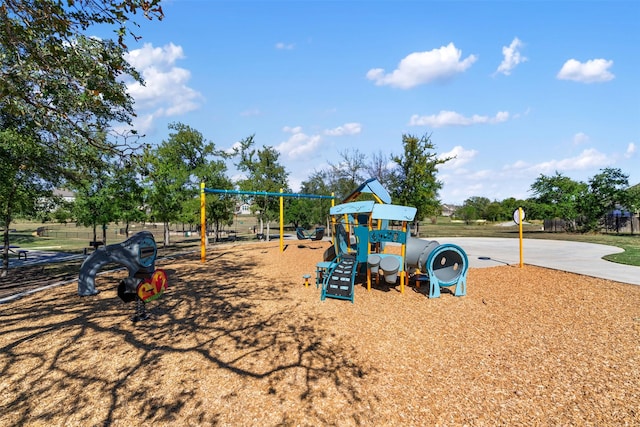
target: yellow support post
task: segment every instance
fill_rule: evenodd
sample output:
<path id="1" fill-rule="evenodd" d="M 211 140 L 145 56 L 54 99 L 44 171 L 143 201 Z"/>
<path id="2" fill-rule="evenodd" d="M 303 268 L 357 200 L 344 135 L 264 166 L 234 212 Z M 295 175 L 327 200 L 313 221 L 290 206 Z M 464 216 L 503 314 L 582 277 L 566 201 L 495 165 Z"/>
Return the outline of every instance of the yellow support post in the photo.
<path id="1" fill-rule="evenodd" d="M 335 241 L 336 221 L 335 216 L 331 216 L 331 231 L 330 229 L 331 235 L 331 239 L 332 245 L 335 245 Z M 335 194 L 333 191 L 331 194 L 332 197 L 331 202 L 331 207 L 335 207 Z"/>
<path id="2" fill-rule="evenodd" d="M 200 232 L 201 238 L 201 263 L 206 263 L 206 213 L 205 209 L 206 203 L 205 204 L 206 199 L 205 194 L 205 183 L 201 181 L 200 190 L 200 200 L 201 222 L 201 228 Z"/>
<path id="3" fill-rule="evenodd" d="M 280 192 L 279 202 L 280 214 L 280 252 L 284 252 L 284 201 L 283 203 L 284 197 L 282 196 L 283 192 L 283 190 L 281 187 Z"/>
<path id="4" fill-rule="evenodd" d="M 524 263 L 523 260 L 523 211 L 521 207 L 518 208 L 519 230 L 520 256 L 520 260 L 519 267 L 522 268 Z"/>
<path id="5" fill-rule="evenodd" d="M 405 266 L 403 266 L 403 270 L 400 273 L 400 287 L 401 293 L 404 293 L 405 281 L 406 273 L 406 262 L 405 262 L 406 256 L 406 244 L 402 242 L 401 249 L 401 256 L 402 260 L 405 264 Z M 402 225 L 402 230 L 405 234 L 407 231 L 407 222 L 403 220 Z"/>

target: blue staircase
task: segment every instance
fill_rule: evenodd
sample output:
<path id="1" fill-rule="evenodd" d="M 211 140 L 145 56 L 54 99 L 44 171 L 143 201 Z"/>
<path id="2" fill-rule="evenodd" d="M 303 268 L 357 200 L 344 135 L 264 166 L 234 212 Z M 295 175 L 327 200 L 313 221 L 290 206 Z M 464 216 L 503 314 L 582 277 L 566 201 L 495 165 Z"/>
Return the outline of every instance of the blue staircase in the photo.
<path id="1" fill-rule="evenodd" d="M 350 300 L 353 304 L 354 298 L 354 285 L 357 267 L 357 262 L 355 257 L 345 256 L 324 276 L 322 286 L 321 300 L 325 300 L 326 297 L 339 299 Z"/>

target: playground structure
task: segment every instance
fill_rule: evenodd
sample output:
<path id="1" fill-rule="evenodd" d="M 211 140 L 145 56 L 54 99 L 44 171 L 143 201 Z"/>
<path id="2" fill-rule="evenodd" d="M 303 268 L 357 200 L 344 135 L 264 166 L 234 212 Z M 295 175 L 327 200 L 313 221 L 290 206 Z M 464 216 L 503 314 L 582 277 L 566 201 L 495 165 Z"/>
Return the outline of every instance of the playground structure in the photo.
<path id="1" fill-rule="evenodd" d="M 287 197 L 331 199 L 333 204 L 330 210 L 333 246 L 324 254 L 324 260 L 316 265 L 316 287 L 322 286 L 321 300 L 329 297 L 353 301 L 355 279 L 366 268 L 367 280 L 367 290 L 371 289 L 372 274 L 376 279 L 381 271 L 386 283 L 394 284 L 399 280 L 402 293 L 411 273 L 417 287 L 424 281 L 429 281 L 429 298 L 440 297 L 440 288 L 455 286 L 455 296 L 466 296 L 466 275 L 468 268 L 468 258 L 461 248 L 452 244 L 441 245 L 437 242 L 413 238 L 407 230 L 407 224 L 414 219 L 417 209 L 413 207 L 392 205 L 390 195 L 374 177 L 359 186 L 339 205 L 334 205 L 334 196 L 283 193 L 213 189 L 205 188 L 205 184 L 201 182 L 201 229 L 206 230 L 205 193 L 280 197 L 280 252 L 284 250 L 283 236 L 284 218 L 283 198 Z M 299 240 L 321 240 L 325 233 L 324 228 L 316 228 L 314 236 L 301 229 L 295 230 Z M 388 243 L 401 245 L 401 255 L 385 252 L 385 247 Z M 206 234 L 201 232 L 201 262 L 206 262 Z M 374 201 L 355 201 L 364 193 L 368 193 Z M 400 223 L 400 229 L 392 228 L 392 223 Z"/>
<path id="2" fill-rule="evenodd" d="M 455 286 L 454 296 L 466 296 L 466 276 L 469 264 L 465 252 L 458 246 L 451 244 L 441 245 L 437 242 L 411 237 L 406 225 L 413 220 L 417 210 L 413 207 L 385 204 L 391 197 L 375 180 L 369 180 L 346 198 L 347 202 L 331 207 L 330 212 L 334 238 L 333 246 L 325 252 L 324 261 L 316 264 L 316 285 L 321 287 L 321 301 L 328 297 L 353 301 L 356 278 L 366 271 L 367 290 L 371 289 L 372 278 L 378 281 L 381 275 L 387 284 L 395 286 L 398 281 L 402 294 L 410 276 L 416 280 L 416 288 L 423 281 L 429 281 L 429 298 L 439 298 L 441 288 Z M 351 201 L 364 192 L 371 192 L 377 201 Z M 385 250 L 389 244 L 400 245 L 400 254 L 390 253 Z"/>
<path id="3" fill-rule="evenodd" d="M 129 276 L 121 281 L 117 289 L 118 296 L 125 302 L 136 301 L 136 314 L 133 318 L 134 321 L 148 318 L 145 309 L 144 304 L 160 297 L 167 288 L 167 275 L 162 269 L 155 270 L 155 262 L 157 255 L 157 246 L 153 236 L 150 232 L 144 231 L 136 234 L 123 242 L 97 248 L 83 263 L 80 269 L 78 284 L 78 295 L 83 296 L 91 296 L 99 293 L 95 286 L 95 276 L 103 266 L 109 263 L 121 264 L 127 268 Z"/>

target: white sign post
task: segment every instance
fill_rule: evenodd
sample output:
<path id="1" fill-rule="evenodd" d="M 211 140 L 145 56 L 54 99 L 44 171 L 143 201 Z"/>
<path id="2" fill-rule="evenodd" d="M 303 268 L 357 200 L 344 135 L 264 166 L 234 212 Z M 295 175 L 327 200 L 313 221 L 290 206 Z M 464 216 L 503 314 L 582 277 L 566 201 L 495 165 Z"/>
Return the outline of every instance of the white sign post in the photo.
<path id="1" fill-rule="evenodd" d="M 519 267 L 523 269 L 523 234 L 522 223 L 525 217 L 525 212 L 520 206 L 518 209 L 514 210 L 513 215 L 514 222 L 519 225 L 519 236 L 520 262 Z"/>

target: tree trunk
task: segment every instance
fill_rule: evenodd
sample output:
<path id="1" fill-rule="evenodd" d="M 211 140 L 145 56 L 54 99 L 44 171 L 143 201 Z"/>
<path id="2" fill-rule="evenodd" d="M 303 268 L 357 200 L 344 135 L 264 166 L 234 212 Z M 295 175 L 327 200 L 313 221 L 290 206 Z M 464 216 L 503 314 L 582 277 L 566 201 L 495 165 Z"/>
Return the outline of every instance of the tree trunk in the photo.
<path id="1" fill-rule="evenodd" d="M 2 255 L 2 272 L 0 273 L 0 277 L 8 277 L 9 259 L 9 248 L 10 244 L 9 235 L 10 224 L 12 221 L 12 208 L 13 206 L 12 201 L 16 191 L 16 185 L 13 185 L 11 192 L 8 195 L 6 209 L 5 213 L 3 211 L 4 217 L 4 237 L 3 235 L 4 245 Z"/>
<path id="2" fill-rule="evenodd" d="M 9 248 L 10 244 L 9 237 L 9 228 L 10 222 L 5 219 L 4 227 L 3 239 L 3 243 L 4 243 L 3 247 L 2 256 L 2 272 L 0 273 L 0 277 L 7 277 L 8 273 L 9 263 Z"/>
<path id="3" fill-rule="evenodd" d="M 168 222 L 164 222 L 164 233 L 163 246 L 167 247 L 170 243 L 170 233 L 169 224 Z"/>
<path id="4" fill-rule="evenodd" d="M 209 245 L 208 233 L 207 232 L 207 226 L 204 227 L 204 228 L 200 226 L 195 228 L 199 230 L 201 240 L 201 242 L 204 235 L 204 239 L 205 249 L 208 249 Z"/>

